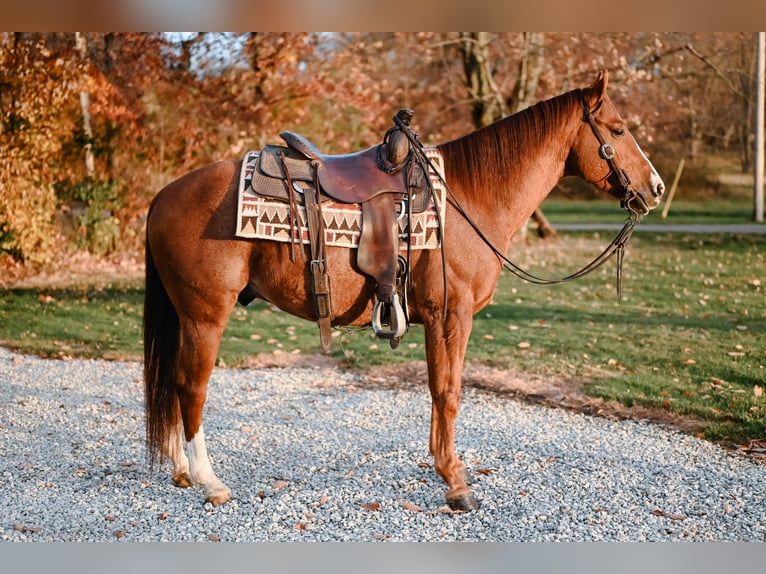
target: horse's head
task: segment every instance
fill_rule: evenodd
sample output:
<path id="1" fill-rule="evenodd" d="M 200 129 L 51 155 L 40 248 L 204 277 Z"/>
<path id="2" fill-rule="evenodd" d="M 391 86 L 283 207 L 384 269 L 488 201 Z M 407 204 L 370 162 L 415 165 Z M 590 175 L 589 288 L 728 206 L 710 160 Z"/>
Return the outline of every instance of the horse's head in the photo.
<path id="1" fill-rule="evenodd" d="M 659 205 L 665 186 L 658 173 L 638 145 L 606 92 L 609 74 L 603 70 L 589 89 L 580 91 L 582 110 L 582 123 L 578 130 L 567 163 L 568 172 L 579 176 L 623 201 L 624 206 L 636 214 L 643 215 Z"/>

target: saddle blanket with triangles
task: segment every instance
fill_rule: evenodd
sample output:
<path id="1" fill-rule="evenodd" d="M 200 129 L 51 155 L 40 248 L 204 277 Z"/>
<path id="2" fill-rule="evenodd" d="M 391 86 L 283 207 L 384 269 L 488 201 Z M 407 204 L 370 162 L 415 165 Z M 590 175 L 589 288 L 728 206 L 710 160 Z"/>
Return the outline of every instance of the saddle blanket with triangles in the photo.
<path id="1" fill-rule="evenodd" d="M 250 151 L 245 155 L 240 176 L 236 236 L 248 239 L 264 239 L 283 242 L 291 242 L 291 228 L 289 218 L 289 204 L 258 195 L 252 188 L 252 175 L 259 157 L 259 151 Z M 429 176 L 438 201 L 439 215 L 432 200 L 424 212 L 412 215 L 412 232 L 410 240 L 412 249 L 432 249 L 439 246 L 439 218 L 444 223 L 446 190 L 443 181 L 444 175 L 442 157 L 435 148 L 425 148 L 425 153 L 440 174 L 433 173 L 429 168 Z M 357 204 L 347 204 L 328 201 L 322 203 L 326 245 L 351 248 L 358 247 L 361 227 L 361 207 Z M 308 245 L 309 239 L 304 206 L 299 204 L 300 241 Z M 407 249 L 407 225 L 406 210 L 402 208 L 402 215 L 399 219 L 401 250 Z"/>

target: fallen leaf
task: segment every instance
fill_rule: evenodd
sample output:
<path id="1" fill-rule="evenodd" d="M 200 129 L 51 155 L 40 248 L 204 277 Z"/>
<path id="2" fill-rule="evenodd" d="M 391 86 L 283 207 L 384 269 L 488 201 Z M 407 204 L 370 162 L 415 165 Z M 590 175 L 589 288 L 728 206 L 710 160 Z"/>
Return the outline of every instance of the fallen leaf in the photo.
<path id="1" fill-rule="evenodd" d="M 685 520 L 689 517 L 679 514 L 675 513 L 667 513 L 659 509 L 654 509 L 651 513 L 656 516 L 665 517 L 675 521 Z"/>
<path id="2" fill-rule="evenodd" d="M 123 530 L 116 530 L 114 533 L 114 534 L 117 538 L 121 538 L 124 537 L 125 533 Z"/>
<path id="3" fill-rule="evenodd" d="M 372 511 L 377 511 L 381 508 L 379 503 L 366 503 L 368 504 L 363 504 L 361 505 L 364 509 Z"/>
<path id="4" fill-rule="evenodd" d="M 425 462 L 420 462 L 416 465 L 421 468 L 426 468 L 430 469 L 431 467 L 431 465 L 429 463 Z"/>
<path id="5" fill-rule="evenodd" d="M 163 512 L 159 515 L 159 519 L 162 520 L 164 520 L 168 518 L 169 517 L 169 513 L 167 512 Z"/>
<path id="6" fill-rule="evenodd" d="M 531 344 L 528 342 L 521 342 L 516 346 L 521 349 L 526 349 L 531 347 Z"/>
<path id="7" fill-rule="evenodd" d="M 212 542 L 220 542 L 220 538 L 218 535 L 214 534 L 210 534 L 208 537 L 208 539 Z"/>
<path id="8" fill-rule="evenodd" d="M 275 490 L 279 490 L 289 486 L 289 483 L 285 481 L 279 480 L 272 485 Z"/>
<path id="9" fill-rule="evenodd" d="M 320 507 L 324 505 L 327 502 L 328 498 L 326 494 L 323 494 L 320 499 L 319 503 L 318 504 Z"/>
<path id="10" fill-rule="evenodd" d="M 419 512 L 423 511 L 423 508 L 415 504 L 411 503 L 404 501 L 406 502 L 402 502 L 402 507 L 406 510 L 417 512 Z"/>
<path id="11" fill-rule="evenodd" d="M 300 523 L 296 524 L 295 524 L 293 528 L 293 530 L 300 531 L 302 531 L 306 529 L 307 523 L 303 522 Z"/>
<path id="12" fill-rule="evenodd" d="M 483 339 L 489 341 L 494 340 L 494 336 L 490 334 L 488 334 L 483 336 Z"/>
<path id="13" fill-rule="evenodd" d="M 683 364 L 689 365 L 696 364 L 696 360 L 689 358 L 688 358 L 683 361 Z"/>
<path id="14" fill-rule="evenodd" d="M 761 397 L 763 394 L 763 389 L 762 387 L 758 385 L 754 385 L 753 391 L 755 396 L 756 397 Z"/>
<path id="15" fill-rule="evenodd" d="M 480 469 L 475 469 L 474 472 L 478 474 L 487 475 L 491 474 L 498 471 L 498 469 L 490 468 L 482 468 Z"/>
<path id="16" fill-rule="evenodd" d="M 14 530 L 18 532 L 25 533 L 37 533 L 43 530 L 39 527 L 31 527 L 20 524 L 14 524 Z"/>

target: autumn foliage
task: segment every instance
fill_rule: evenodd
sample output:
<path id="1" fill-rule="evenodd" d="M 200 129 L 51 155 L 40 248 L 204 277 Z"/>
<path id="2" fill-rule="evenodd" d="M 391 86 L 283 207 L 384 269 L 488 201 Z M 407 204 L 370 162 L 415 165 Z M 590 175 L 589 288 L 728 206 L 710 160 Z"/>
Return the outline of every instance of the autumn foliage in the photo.
<path id="1" fill-rule="evenodd" d="M 512 111 L 525 86 L 535 87 L 526 97 L 536 101 L 591 82 L 598 68 L 611 71 L 611 94 L 660 169 L 683 158 L 720 150 L 739 154 L 744 169 L 750 164 L 754 35 L 741 33 L 693 34 L 646 33 L 586 34 L 489 34 L 481 59 L 468 58 L 475 35 L 435 33 L 299 33 L 199 34 L 81 33 L 79 46 L 74 33 L 0 33 L 0 246 L 0 257 L 29 265 L 41 265 L 76 249 L 98 254 L 141 252 L 145 213 L 152 196 L 167 182 L 212 160 L 242 156 L 245 151 L 278 141 L 278 132 L 285 128 L 303 132 L 328 152 L 345 153 L 379 141 L 399 107 L 416 109 L 415 126 L 426 143 L 454 138 L 476 127 L 476 110 L 494 101 L 498 110 Z M 482 64 L 491 81 L 480 94 L 471 82 Z M 88 153 L 93 159 L 92 173 L 85 165 Z"/>

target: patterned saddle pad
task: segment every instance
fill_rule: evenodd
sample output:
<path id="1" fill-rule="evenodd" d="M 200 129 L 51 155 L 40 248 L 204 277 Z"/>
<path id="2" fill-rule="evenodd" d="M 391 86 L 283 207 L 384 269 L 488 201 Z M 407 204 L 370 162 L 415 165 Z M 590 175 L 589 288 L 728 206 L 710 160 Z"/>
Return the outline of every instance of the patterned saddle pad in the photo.
<path id="1" fill-rule="evenodd" d="M 239 181 L 236 236 L 248 239 L 263 239 L 290 243 L 289 203 L 258 195 L 253 188 L 254 175 L 260 152 L 251 150 L 244 157 Z M 445 189 L 441 179 L 444 175 L 442 158 L 436 148 L 425 148 L 425 153 L 437 170 L 441 178 L 436 173 L 428 173 L 438 200 L 438 207 L 431 202 L 423 212 L 412 214 L 412 231 L 410 239 L 412 249 L 432 249 L 439 246 L 439 214 L 444 225 L 445 207 Z M 322 203 L 326 245 L 331 246 L 354 248 L 358 246 L 361 227 L 361 207 L 357 204 L 348 204 L 328 201 Z M 403 206 L 399 217 L 400 249 L 405 250 L 407 246 L 407 228 L 406 207 Z M 309 238 L 304 205 L 299 204 L 300 242 L 308 244 Z"/>

